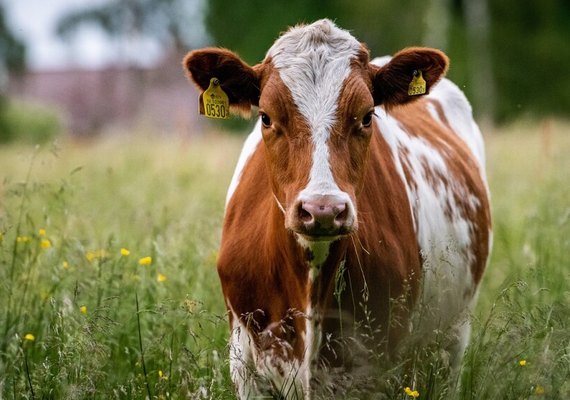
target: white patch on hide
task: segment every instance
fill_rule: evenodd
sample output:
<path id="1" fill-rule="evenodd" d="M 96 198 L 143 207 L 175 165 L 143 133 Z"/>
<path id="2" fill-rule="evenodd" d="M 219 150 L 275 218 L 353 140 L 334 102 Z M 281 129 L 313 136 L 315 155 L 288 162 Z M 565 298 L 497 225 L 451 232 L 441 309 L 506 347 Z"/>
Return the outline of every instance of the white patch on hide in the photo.
<path id="1" fill-rule="evenodd" d="M 474 255 L 470 253 L 472 222 L 465 217 L 455 199 L 459 197 L 468 200 L 467 205 L 473 209 L 480 205 L 479 200 L 458 183 L 449 181 L 447 186 L 439 177 L 446 177 L 450 176 L 445 160 L 439 150 L 434 148 L 424 139 L 408 134 L 400 123 L 381 108 L 377 108 L 380 131 L 390 147 L 400 176 L 405 185 L 411 208 L 423 262 L 422 294 L 418 310 L 418 322 L 423 332 L 430 332 L 435 329 L 453 324 L 458 315 L 470 307 L 471 299 L 465 293 L 473 292 L 475 286 L 470 268 Z M 479 149 L 479 131 L 470 130 L 467 134 L 475 135 L 466 143 L 474 145 L 471 149 L 475 154 Z M 404 161 L 410 170 L 411 178 L 417 186 L 408 184 L 403 169 Z M 454 105 L 453 110 L 471 111 L 467 104 Z M 482 152 L 476 155 L 479 160 L 485 159 Z M 460 101 L 460 96 L 455 96 L 456 101 Z M 432 90 L 437 94 L 437 86 Z M 428 180 L 428 175 L 432 176 L 432 181 Z"/>
<path id="2" fill-rule="evenodd" d="M 305 368 L 305 364 L 295 360 L 290 360 L 283 356 L 290 348 L 290 344 L 283 341 L 278 347 L 271 347 L 267 350 L 259 351 L 252 337 L 244 323 L 239 319 L 228 302 L 229 307 L 231 311 L 232 327 L 229 344 L 230 366 L 230 374 L 240 399 L 271 398 L 272 394 L 279 393 L 286 400 L 292 400 L 303 399 L 304 394 L 308 393 L 307 383 L 311 380 L 306 376 L 310 373 Z M 268 329 L 261 333 L 271 335 L 271 331 Z"/>
<path id="3" fill-rule="evenodd" d="M 259 119 L 253 130 L 249 135 L 244 143 L 235 169 L 226 196 L 225 206 L 227 206 L 240 181 L 241 175 L 247 163 L 255 151 L 262 138 L 261 131 L 261 123 Z"/>

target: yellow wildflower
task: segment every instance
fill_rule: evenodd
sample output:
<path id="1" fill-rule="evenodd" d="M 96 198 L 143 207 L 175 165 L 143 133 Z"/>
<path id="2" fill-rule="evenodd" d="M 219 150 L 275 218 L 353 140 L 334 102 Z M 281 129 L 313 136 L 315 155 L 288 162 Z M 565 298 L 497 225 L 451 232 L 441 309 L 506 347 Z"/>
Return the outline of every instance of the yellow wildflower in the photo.
<path id="1" fill-rule="evenodd" d="M 536 395 L 544 395 L 545 393 L 545 388 L 543 386 L 539 385 L 538 384 L 535 388 L 534 393 Z"/>
<path id="2" fill-rule="evenodd" d="M 17 242 L 20 243 L 25 243 L 30 241 L 30 237 L 28 236 L 18 236 L 16 239 Z"/>
<path id="3" fill-rule="evenodd" d="M 85 255 L 86 259 L 90 262 L 91 262 L 97 259 L 101 259 L 106 257 L 107 255 L 106 251 L 102 249 L 94 251 L 87 251 Z"/>
<path id="4" fill-rule="evenodd" d="M 29 333 L 24 336 L 24 340 L 31 341 L 35 341 L 35 336 L 33 334 Z"/>
<path id="5" fill-rule="evenodd" d="M 168 278 L 164 275 L 160 273 L 158 273 L 157 277 L 157 281 L 160 282 L 165 282 L 167 279 Z"/>
<path id="6" fill-rule="evenodd" d="M 43 228 L 39 229 L 38 232 L 39 236 L 46 236 L 46 230 Z"/>
<path id="7" fill-rule="evenodd" d="M 120 254 L 123 256 L 128 256 L 130 255 L 130 251 L 129 250 L 125 248 L 121 248 L 120 250 Z"/>
<path id="8" fill-rule="evenodd" d="M 42 239 L 40 244 L 42 249 L 49 249 L 51 247 L 51 243 L 50 240 L 46 239 Z"/>
<path id="9" fill-rule="evenodd" d="M 527 365 L 527 361 L 524 359 L 523 359 L 519 361 L 519 365 L 522 367 L 526 366 Z"/>
<path id="10" fill-rule="evenodd" d="M 82 314 L 87 314 L 87 307 L 84 305 L 79 308 L 79 309 Z"/>
<path id="11" fill-rule="evenodd" d="M 168 376 L 165 375 L 162 370 L 160 370 L 158 371 L 159 379 L 164 380 L 168 380 Z"/>
<path id="12" fill-rule="evenodd" d="M 64 269 L 68 269 L 69 267 L 69 263 L 67 261 L 63 261 L 62 265 Z"/>
<path id="13" fill-rule="evenodd" d="M 139 265 L 143 266 L 150 265 L 152 262 L 152 257 L 148 256 L 144 257 L 143 257 L 138 260 Z"/>
<path id="14" fill-rule="evenodd" d="M 404 390 L 405 393 L 409 396 L 414 398 L 418 398 L 419 396 L 419 392 L 415 390 L 413 390 L 409 387 L 406 387 Z"/>

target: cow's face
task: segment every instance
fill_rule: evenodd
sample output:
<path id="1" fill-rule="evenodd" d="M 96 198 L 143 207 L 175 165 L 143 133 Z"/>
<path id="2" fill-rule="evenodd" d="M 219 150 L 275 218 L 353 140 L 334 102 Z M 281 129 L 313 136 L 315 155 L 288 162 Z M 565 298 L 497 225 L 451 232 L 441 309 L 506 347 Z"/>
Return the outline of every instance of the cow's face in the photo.
<path id="1" fill-rule="evenodd" d="M 306 241 L 330 241 L 357 229 L 357 196 L 362 187 L 370 140 L 376 128 L 374 120 L 374 106 L 381 104 L 390 107 L 408 102 L 418 97 L 408 95 L 408 88 L 415 71 L 421 71 L 429 89 L 447 69 L 447 57 L 437 50 L 414 48 L 401 51 L 383 68 L 370 64 L 367 49 L 347 32 L 338 28 L 327 19 L 310 25 L 294 28 L 285 34 L 272 46 L 263 62 L 250 68 L 235 54 L 223 49 L 204 49 L 189 53 L 183 62 L 195 84 L 206 90 L 212 77 L 218 78 L 234 109 L 249 110 L 252 105 L 259 107 L 259 116 L 272 188 L 277 204 L 285 212 L 285 226 Z"/>

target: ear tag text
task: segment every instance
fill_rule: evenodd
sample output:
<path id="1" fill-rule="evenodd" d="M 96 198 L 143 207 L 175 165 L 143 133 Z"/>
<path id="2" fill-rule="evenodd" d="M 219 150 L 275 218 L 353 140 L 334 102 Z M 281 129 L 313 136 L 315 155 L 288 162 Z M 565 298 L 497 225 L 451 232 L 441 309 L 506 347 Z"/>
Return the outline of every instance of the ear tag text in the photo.
<path id="1" fill-rule="evenodd" d="M 223 90 L 218 79 L 214 77 L 210 81 L 209 87 L 200 95 L 200 114 L 212 119 L 229 119 L 230 115 L 229 104 L 229 100 L 227 95 Z"/>
<path id="2" fill-rule="evenodd" d="M 415 70 L 413 74 L 413 78 L 409 85 L 408 91 L 408 95 L 411 96 L 422 95 L 426 93 L 426 82 L 423 77 L 421 70 Z"/>

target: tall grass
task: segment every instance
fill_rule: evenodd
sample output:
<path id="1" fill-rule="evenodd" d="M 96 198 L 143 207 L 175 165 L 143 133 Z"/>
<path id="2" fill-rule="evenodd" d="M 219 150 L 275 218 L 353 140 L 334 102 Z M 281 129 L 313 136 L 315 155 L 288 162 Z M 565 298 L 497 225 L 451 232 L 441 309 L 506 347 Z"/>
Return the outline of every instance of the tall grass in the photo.
<path id="1" fill-rule="evenodd" d="M 207 138 L 191 139 L 122 136 L 79 144 L 69 142 L 38 148 L 15 144 L 0 148 L 0 299 L 0 398 L 122 398 L 234 398 L 229 372 L 226 339 L 229 331 L 215 267 L 225 193 L 241 144 L 239 139 L 213 134 Z M 461 399 L 561 399 L 570 397 L 570 179 L 570 125 L 557 123 L 551 125 L 519 124 L 487 137 L 488 166 L 495 226 L 494 252 L 480 292 L 479 304 L 474 314 L 472 342 L 467 351 L 457 397 Z M 449 399 L 452 393 L 447 381 L 447 369 L 437 348 L 416 353 L 412 375 L 398 375 L 404 369 L 389 371 L 384 398 L 409 399 L 415 389 L 420 399 Z M 352 398 L 359 398 L 357 387 Z"/>
<path id="2" fill-rule="evenodd" d="M 3 175 L 0 220 L 0 299 L 0 398 L 160 398 L 231 397 L 225 346 L 227 327 L 215 266 L 226 183 L 239 150 L 237 141 L 225 138 L 187 143 L 177 140 L 119 138 L 80 146 L 67 143 L 59 148 L 10 147 L 0 149 Z"/>

